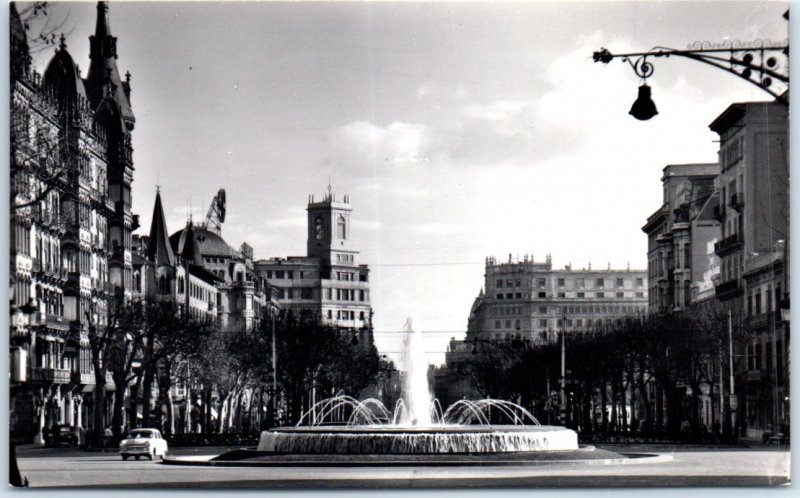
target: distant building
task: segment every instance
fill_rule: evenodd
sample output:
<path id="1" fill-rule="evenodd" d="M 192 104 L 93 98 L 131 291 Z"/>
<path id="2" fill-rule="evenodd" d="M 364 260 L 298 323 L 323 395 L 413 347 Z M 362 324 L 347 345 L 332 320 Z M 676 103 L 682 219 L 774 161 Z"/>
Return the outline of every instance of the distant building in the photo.
<path id="1" fill-rule="evenodd" d="M 342 201 L 338 201 L 330 189 L 319 203 L 311 196 L 307 208 L 308 230 L 306 256 L 264 259 L 254 262 L 255 273 L 266 281 L 275 291 L 281 308 L 291 310 L 301 315 L 320 318 L 323 322 L 337 327 L 356 329 L 372 329 L 372 309 L 370 304 L 369 267 L 358 262 L 359 251 L 352 245 L 351 228 L 351 216 L 352 208 L 349 203 L 349 197 L 345 195 Z"/>
<path id="2" fill-rule="evenodd" d="M 644 314 L 647 309 L 647 272 L 643 270 L 598 270 L 589 269 L 574 270 L 570 264 L 561 270 L 552 268 L 549 255 L 544 263 L 527 258 L 500 263 L 492 257 L 486 259 L 484 288 L 474 302 L 469 316 L 467 338 L 485 340 L 526 339 L 532 342 L 554 341 L 558 332 L 583 333 L 602 323 L 608 323 L 617 318 Z"/>
<path id="3" fill-rule="evenodd" d="M 691 304 L 693 299 L 692 285 L 703 280 L 704 276 L 716 262 L 714 255 L 708 256 L 708 244 L 719 240 L 720 224 L 715 215 L 719 210 L 719 197 L 715 193 L 714 183 L 719 173 L 719 167 L 717 163 L 667 165 L 663 171 L 663 205 L 649 217 L 642 229 L 648 236 L 649 309 L 651 313 L 663 314 L 681 311 Z"/>

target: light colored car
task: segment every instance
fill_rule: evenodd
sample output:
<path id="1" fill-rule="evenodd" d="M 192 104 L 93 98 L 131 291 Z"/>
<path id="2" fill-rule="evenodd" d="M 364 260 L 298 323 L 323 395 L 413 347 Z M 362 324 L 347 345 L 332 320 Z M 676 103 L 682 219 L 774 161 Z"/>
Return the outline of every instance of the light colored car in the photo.
<path id="1" fill-rule="evenodd" d="M 160 431 L 156 429 L 132 429 L 120 443 L 119 449 L 122 459 L 127 460 L 131 455 L 137 460 L 143 456 L 148 457 L 151 461 L 157 456 L 164 457 L 167 451 L 168 447 L 166 440 L 162 438 Z"/>

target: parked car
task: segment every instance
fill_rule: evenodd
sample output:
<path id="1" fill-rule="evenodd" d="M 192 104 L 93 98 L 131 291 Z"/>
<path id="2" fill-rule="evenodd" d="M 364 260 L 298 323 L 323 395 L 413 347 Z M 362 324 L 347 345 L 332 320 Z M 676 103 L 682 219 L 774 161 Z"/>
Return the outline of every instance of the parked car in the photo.
<path id="1" fill-rule="evenodd" d="M 57 426 L 52 427 L 51 429 L 44 434 L 45 440 L 45 445 L 48 447 L 60 447 L 64 446 L 73 447 L 78 447 L 82 445 L 85 439 L 80 428 L 71 426 Z"/>
<path id="2" fill-rule="evenodd" d="M 122 459 L 125 460 L 132 456 L 137 460 L 143 456 L 148 457 L 151 461 L 157 456 L 164 457 L 167 451 L 168 447 L 166 440 L 162 438 L 160 431 L 156 429 L 132 429 L 124 438 L 120 443 L 119 449 Z"/>

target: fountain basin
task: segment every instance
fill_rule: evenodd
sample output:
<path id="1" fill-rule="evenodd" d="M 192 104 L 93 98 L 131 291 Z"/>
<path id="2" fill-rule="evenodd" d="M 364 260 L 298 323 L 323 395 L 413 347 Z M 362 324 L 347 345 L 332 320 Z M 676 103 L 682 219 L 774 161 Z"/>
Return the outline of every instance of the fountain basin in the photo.
<path id="1" fill-rule="evenodd" d="M 559 426 L 491 425 L 476 425 L 398 426 L 380 425 L 376 426 L 308 426 L 270 429 L 261 433 L 258 451 L 298 454 L 419 454 L 462 453 L 466 454 L 578 450 L 577 434 L 573 431 Z"/>

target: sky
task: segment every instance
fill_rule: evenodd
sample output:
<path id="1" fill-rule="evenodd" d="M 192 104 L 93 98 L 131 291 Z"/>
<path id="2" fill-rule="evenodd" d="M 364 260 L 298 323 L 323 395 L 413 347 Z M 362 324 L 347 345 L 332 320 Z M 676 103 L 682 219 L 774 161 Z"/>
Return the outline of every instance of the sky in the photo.
<path id="1" fill-rule="evenodd" d="M 195 220 L 203 219 L 214 194 L 222 187 L 227 191 L 227 215 L 222 234 L 233 248 L 248 241 L 258 258 L 305 255 L 307 195 L 321 196 L 329 182 L 337 196 L 350 195 L 354 243 L 361 249 L 360 262 L 370 265 L 377 347 L 395 359 L 406 316 L 425 332 L 429 361 L 441 363 L 448 339 L 464 335 L 470 307 L 483 285 L 484 258 L 531 255 L 540 262 L 550 253 L 554 266 L 646 269 L 646 237 L 640 226 L 661 204 L 661 172 L 667 164 L 716 161 L 717 137 L 707 127 L 731 102 L 769 99 L 767 93 L 723 71 L 680 58 L 655 59 L 655 73 L 648 81 L 660 115 L 644 123 L 627 115 L 640 82 L 628 65 L 616 59 L 607 65 L 592 62 L 592 53 L 603 46 L 616 53 L 642 51 L 658 46 L 685 48 L 690 42 L 787 38 L 786 2 L 586 2 L 248 3 L 110 2 L 111 31 L 118 39 L 119 69 L 131 71 L 132 103 L 135 115 L 133 208 L 148 232 L 156 185 L 160 185 L 169 230 L 182 228 L 191 210 Z M 53 4 L 49 16 L 63 24 L 70 53 L 86 74 L 96 9 L 94 2 Z M 51 48 L 36 54 L 34 63 L 43 68 L 53 53 Z"/>

